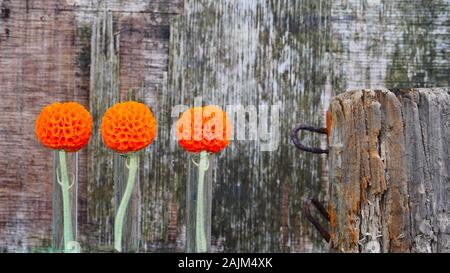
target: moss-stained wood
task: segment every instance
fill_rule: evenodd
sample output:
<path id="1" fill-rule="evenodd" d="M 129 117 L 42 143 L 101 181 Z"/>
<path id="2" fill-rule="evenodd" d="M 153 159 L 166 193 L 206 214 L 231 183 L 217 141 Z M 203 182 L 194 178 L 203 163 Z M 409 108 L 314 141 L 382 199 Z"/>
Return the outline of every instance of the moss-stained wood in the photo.
<path id="1" fill-rule="evenodd" d="M 158 86 L 162 84 L 163 76 L 167 68 L 169 31 L 168 19 L 157 21 L 151 16 L 139 13 L 128 13 L 120 14 L 111 11 L 115 19 L 110 24 L 111 32 L 99 40 L 92 39 L 92 48 L 96 45 L 102 47 L 102 41 L 108 42 L 107 48 L 117 47 L 116 55 L 109 58 L 118 63 L 113 66 L 107 65 L 101 73 L 102 78 L 111 74 L 115 83 L 114 87 L 109 90 L 103 90 L 91 89 L 91 98 L 101 104 L 101 109 L 112 106 L 113 101 L 109 96 L 113 96 L 116 102 L 132 99 L 143 102 L 150 106 L 158 118 L 158 111 L 156 111 Z M 149 173 L 157 170 L 158 166 L 149 167 L 149 163 L 153 161 L 163 165 L 162 161 L 154 161 L 159 155 L 151 151 L 156 149 L 153 144 L 143 152 L 141 157 L 139 186 L 136 190 L 130 206 L 129 220 L 124 229 L 124 239 L 129 239 L 124 245 L 126 251 L 143 251 L 163 249 L 168 248 L 167 243 L 154 242 L 163 238 L 167 238 L 169 223 L 164 221 L 169 219 L 169 206 L 166 202 L 169 191 L 164 188 L 152 189 L 152 187 L 159 184 L 152 179 Z M 111 245 L 113 238 L 113 221 L 116 209 L 120 201 L 121 191 L 123 187 L 125 169 L 122 158 L 116 156 L 113 160 L 116 175 L 112 181 L 111 170 L 94 163 L 91 170 L 101 173 L 89 180 L 89 187 L 96 187 L 96 190 L 88 195 L 89 208 L 97 208 L 88 212 L 88 218 L 93 220 L 87 223 L 90 229 L 87 234 L 89 246 L 94 250 L 111 250 Z M 91 157 L 96 152 L 100 160 L 111 160 L 110 152 L 98 154 L 104 147 L 100 140 L 91 146 L 92 150 Z M 99 207 L 97 194 L 102 196 L 104 207 Z M 91 69 L 91 77 L 97 77 L 96 69 Z M 155 204 L 161 204 L 161 209 L 150 208 Z M 93 58 L 103 52 L 91 53 Z M 167 185 L 167 181 L 161 180 L 161 185 Z M 109 198 L 115 195 L 115 201 Z M 100 226 L 100 234 L 95 235 L 99 230 Z M 122 172 L 116 168 L 123 168 Z M 157 228 L 153 229 L 155 223 Z M 153 196 L 153 192 L 158 196 Z"/>
<path id="2" fill-rule="evenodd" d="M 406 164 L 406 169 L 408 180 L 411 216 L 414 221 L 411 228 L 413 243 L 412 252 L 441 252 L 450 253 L 449 243 L 450 239 L 450 210 L 449 206 L 450 200 L 450 138 L 450 89 L 431 88 L 431 89 L 406 90 L 397 95 L 402 105 L 405 128 L 405 142 L 407 159 Z"/>
<path id="3" fill-rule="evenodd" d="M 340 252 L 448 252 L 449 228 L 450 213 L 448 209 L 450 169 L 448 138 L 450 134 L 450 93 L 448 88 L 435 88 L 433 89 L 405 89 L 392 92 L 387 90 L 363 90 L 347 92 L 332 99 L 330 110 L 332 117 L 332 126 L 330 140 L 329 166 L 330 190 L 329 205 L 331 217 L 331 247 Z"/>
<path id="4" fill-rule="evenodd" d="M 195 96 L 202 96 L 204 104 L 216 104 L 221 106 L 236 105 L 255 107 L 259 113 L 264 113 L 264 109 L 277 110 L 274 106 L 281 102 L 280 128 L 268 129 L 281 131 L 279 148 L 272 152 L 262 152 L 263 143 L 267 143 L 257 131 L 253 131 L 259 139 L 233 142 L 228 149 L 218 155 L 217 166 L 214 170 L 212 228 L 213 251 L 233 252 L 238 251 L 289 251 L 296 252 L 318 250 L 324 246 L 303 220 L 301 215 L 303 199 L 311 195 L 316 195 L 321 187 L 319 180 L 320 158 L 301 154 L 293 148 L 288 137 L 291 128 L 299 122 L 319 123 L 321 116 L 319 109 L 327 77 L 327 44 L 329 40 L 329 23 L 330 1 L 186 1 L 184 15 L 173 21 L 171 34 L 170 61 L 167 92 L 163 97 L 161 112 L 168 117 L 171 113 L 167 110 L 178 104 L 193 106 Z M 180 175 L 187 167 L 186 155 L 166 145 L 173 172 L 180 171 Z M 259 126 L 270 121 L 270 116 L 260 115 Z M 177 188 L 184 189 L 185 179 L 181 179 Z M 317 142 L 316 138 L 310 142 Z"/>
<path id="5" fill-rule="evenodd" d="M 103 115 L 109 108 L 120 100 L 119 63 L 119 40 L 114 30 L 114 18 L 112 13 L 105 12 L 98 16 L 98 19 L 93 23 L 91 49 L 90 110 L 94 121 L 93 132 L 89 148 L 89 161 L 88 159 L 89 172 L 87 196 L 87 235 L 89 239 L 89 245 L 111 245 L 114 239 L 113 236 L 114 218 L 115 214 L 114 191 L 115 187 L 114 181 L 115 176 L 114 167 L 119 166 L 114 164 L 114 153 L 103 145 L 100 128 Z"/>
<path id="6" fill-rule="evenodd" d="M 394 1 L 369 0 L 359 1 L 337 0 L 332 2 L 331 13 L 331 30 L 332 36 L 330 51 L 333 56 L 333 73 L 339 80 L 338 90 L 365 88 L 373 88 L 383 86 L 388 88 L 409 87 L 425 87 L 446 86 L 450 85 L 450 42 L 448 38 L 450 34 L 450 3 L 445 0 L 413 1 L 398 0 Z"/>

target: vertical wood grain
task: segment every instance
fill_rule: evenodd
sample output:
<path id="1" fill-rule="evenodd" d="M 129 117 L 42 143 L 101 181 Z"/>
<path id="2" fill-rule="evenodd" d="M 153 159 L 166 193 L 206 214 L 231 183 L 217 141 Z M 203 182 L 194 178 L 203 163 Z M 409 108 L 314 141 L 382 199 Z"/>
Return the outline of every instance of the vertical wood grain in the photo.
<path id="1" fill-rule="evenodd" d="M 309 225 L 302 220 L 297 220 L 302 210 L 303 198 L 318 194 L 322 186 L 319 182 L 320 158 L 298 152 L 293 147 L 288 137 L 290 131 L 297 123 L 306 122 L 318 125 L 321 115 L 319 111 L 321 98 L 327 79 L 327 44 L 329 40 L 329 23 L 330 1 L 202 1 L 186 1 L 184 14 L 171 23 L 171 59 L 169 69 L 167 93 L 161 109 L 167 109 L 178 104 L 193 106 L 194 96 L 202 96 L 205 104 L 217 104 L 224 108 L 230 104 L 234 105 L 253 106 L 259 111 L 281 102 L 281 137 L 278 149 L 272 152 L 261 152 L 263 141 L 235 141 L 223 152 L 218 155 L 216 167 L 213 172 L 213 189 L 212 250 L 229 252 L 274 251 L 304 251 L 319 250 L 325 247 L 311 230 Z M 269 122 L 269 117 L 260 118 L 259 124 Z M 169 150 L 173 158 L 184 155 Z M 289 188 L 288 196 L 283 188 Z M 319 142 L 314 137 L 310 142 Z"/>
<path id="2" fill-rule="evenodd" d="M 25 251 L 39 251 L 35 248 L 48 249 L 51 245 L 52 187 L 52 151 L 42 146 L 37 140 L 34 133 L 34 122 L 41 109 L 52 102 L 73 100 L 87 106 L 86 94 L 76 85 L 79 80 L 75 64 L 77 57 L 77 49 L 80 42 L 76 35 L 75 14 L 58 11 L 54 8 L 58 1 L 9 1 L 0 1 L 0 93 L 0 110 L 2 114 L 0 118 L 0 151 L 2 155 L 0 161 L 0 251 L 20 252 Z M 79 179 L 85 179 L 85 172 Z"/>
<path id="3" fill-rule="evenodd" d="M 449 224 L 450 213 L 448 209 L 450 168 L 447 141 L 445 135 L 449 135 L 450 94 L 448 88 L 431 88 L 425 89 L 376 90 L 359 90 L 345 93 L 332 99 L 330 110 L 333 122 L 330 139 L 329 169 L 330 177 L 330 194 L 329 205 L 331 217 L 331 247 L 339 252 L 448 252 Z"/>
<path id="4" fill-rule="evenodd" d="M 100 130 L 101 120 L 105 112 L 113 105 L 119 101 L 120 94 L 119 69 L 119 48 L 118 37 L 115 33 L 115 22 L 114 15 L 109 12 L 99 13 L 97 20 L 94 23 L 92 29 L 91 47 L 90 110 L 94 121 L 91 140 L 89 147 L 89 158 L 88 162 L 89 170 L 89 177 L 87 202 L 88 206 L 87 214 L 88 234 L 89 245 L 95 249 L 98 247 L 108 249 L 112 246 L 114 230 L 113 232 L 115 214 L 114 191 L 116 173 L 114 172 L 115 162 L 115 158 L 114 153 L 103 144 Z"/>

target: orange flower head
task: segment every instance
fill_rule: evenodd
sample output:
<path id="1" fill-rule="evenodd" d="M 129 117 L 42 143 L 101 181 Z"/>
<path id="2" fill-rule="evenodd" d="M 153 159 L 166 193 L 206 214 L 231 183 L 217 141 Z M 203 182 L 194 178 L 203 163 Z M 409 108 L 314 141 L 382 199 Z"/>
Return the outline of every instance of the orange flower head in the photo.
<path id="1" fill-rule="evenodd" d="M 74 152 L 78 151 L 88 144 L 92 131 L 92 118 L 89 112 L 80 104 L 73 102 L 69 102 L 65 103 L 54 103 L 44 108 L 41 112 L 36 121 L 35 128 L 35 133 L 40 142 L 45 146 L 53 149 L 64 150 L 67 152 Z"/>
<path id="2" fill-rule="evenodd" d="M 129 102 L 119 103 L 110 108 L 105 114 L 102 120 L 101 129 L 104 144 L 113 150 L 119 153 L 124 154 L 131 152 L 135 152 L 145 148 L 153 142 L 157 132 L 157 122 L 151 111 L 148 107 L 141 103 L 131 101 Z"/>
<path id="3" fill-rule="evenodd" d="M 232 134 L 232 125 L 224 111 L 218 107 L 214 106 L 202 107 L 192 108 L 185 112 L 177 122 L 177 138 L 181 147 L 190 152 L 197 153 L 204 151 L 212 153 L 218 153 L 229 145 L 230 138 Z"/>

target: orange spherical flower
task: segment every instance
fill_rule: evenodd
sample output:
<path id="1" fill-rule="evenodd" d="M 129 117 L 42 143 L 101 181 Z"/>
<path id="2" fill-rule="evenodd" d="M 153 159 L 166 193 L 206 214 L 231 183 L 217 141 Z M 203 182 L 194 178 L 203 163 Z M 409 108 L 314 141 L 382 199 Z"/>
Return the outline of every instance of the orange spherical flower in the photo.
<path id="1" fill-rule="evenodd" d="M 148 107 L 141 103 L 131 101 L 129 102 L 119 103 L 110 108 L 105 114 L 102 120 L 101 128 L 103 140 L 106 146 L 117 152 L 124 154 L 131 152 L 135 152 L 145 148 L 152 143 L 156 135 L 157 129 L 157 123 L 151 111 Z"/>
<path id="2" fill-rule="evenodd" d="M 44 108 L 36 120 L 35 131 L 36 134 L 41 143 L 47 147 L 54 149 L 63 150 L 67 152 L 76 152 L 88 144 L 92 130 L 92 118 L 89 112 L 80 104 L 73 102 L 66 103 L 54 103 Z"/>
<path id="3" fill-rule="evenodd" d="M 204 151 L 216 153 L 222 150 L 228 146 L 232 132 L 232 125 L 224 111 L 218 107 L 214 106 L 207 106 L 205 107 L 201 107 L 193 108 L 185 112 L 177 122 L 177 138 L 181 146 L 186 150 L 193 153 L 198 153 Z"/>

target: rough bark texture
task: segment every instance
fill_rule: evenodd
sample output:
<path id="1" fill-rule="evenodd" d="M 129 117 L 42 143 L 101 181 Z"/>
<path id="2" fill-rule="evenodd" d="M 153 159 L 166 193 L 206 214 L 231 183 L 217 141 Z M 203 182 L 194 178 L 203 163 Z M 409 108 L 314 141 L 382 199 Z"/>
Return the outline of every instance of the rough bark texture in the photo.
<path id="1" fill-rule="evenodd" d="M 319 195 L 323 199 L 327 194 L 326 179 L 320 177 L 320 169 L 326 162 L 294 150 L 288 138 L 289 132 L 296 123 L 321 124 L 323 107 L 338 90 L 382 86 L 390 87 L 445 86 L 449 84 L 449 1 L 305 0 L 234 0 L 168 0 L 164 1 L 142 0 L 0 0 L 0 171 L 0 251 L 43 251 L 51 245 L 52 201 L 52 152 L 39 144 L 33 133 L 34 121 L 42 107 L 54 101 L 75 100 L 90 108 L 96 122 L 91 145 L 79 154 L 79 236 L 83 250 L 99 251 L 112 249 L 115 197 L 120 191 L 111 168 L 117 163 L 112 153 L 103 146 L 97 129 L 103 112 L 116 101 L 132 98 L 145 102 L 154 110 L 160 126 L 157 140 L 140 158 L 140 251 L 183 251 L 185 244 L 185 198 L 189 159 L 171 138 L 170 127 L 174 121 L 171 115 L 173 106 L 181 103 L 191 105 L 193 96 L 203 95 L 205 103 L 255 105 L 281 103 L 281 142 L 277 152 L 270 153 L 260 152 L 258 142 L 237 142 L 218 157 L 214 173 L 212 234 L 214 251 L 301 251 L 324 250 L 326 246 L 304 220 L 301 213 L 304 198 Z M 316 145 L 321 141 L 316 135 L 304 139 L 307 144 Z M 171 20 L 179 13 L 184 14 L 173 22 L 171 42 L 169 46 Z"/>
<path id="2" fill-rule="evenodd" d="M 184 15 L 173 21 L 171 35 L 171 57 L 168 79 L 168 90 L 163 92 L 162 109 L 179 104 L 193 105 L 193 96 L 202 96 L 205 103 L 214 103 L 224 106 L 230 104 L 253 105 L 283 103 L 280 114 L 281 126 L 281 140 L 279 148 L 273 153 L 260 152 L 262 142 L 237 142 L 219 156 L 214 175 L 216 179 L 213 191 L 213 249 L 217 251 L 312 251 L 327 250 L 325 246 L 306 222 L 301 212 L 304 198 L 320 196 L 323 200 L 326 195 L 326 177 L 322 179 L 317 171 L 321 169 L 320 158 L 293 150 L 288 135 L 296 123 L 320 124 L 322 117 L 320 104 L 328 105 L 329 97 L 348 88 L 383 86 L 420 86 L 447 85 L 449 69 L 448 42 L 449 27 L 445 23 L 449 13 L 448 3 L 434 0 L 421 8 L 421 1 L 383 1 L 202 1 L 186 1 Z M 317 146 L 319 142 L 317 135 L 303 138 L 306 143 Z M 174 170 L 184 170 L 185 160 L 174 162 Z M 184 190 L 182 181 L 173 181 Z M 408 27 L 403 24 L 403 20 L 408 20 Z M 399 177 L 399 184 L 405 182 Z"/>
<path id="3" fill-rule="evenodd" d="M 450 213 L 449 209 L 450 195 L 450 148 L 448 139 L 450 135 L 450 89 L 436 88 L 433 89 L 400 89 L 392 92 L 387 90 L 363 90 L 347 92 L 332 99 L 329 111 L 332 116 L 332 126 L 330 140 L 329 166 L 331 230 L 331 247 L 340 252 L 450 252 Z"/>

